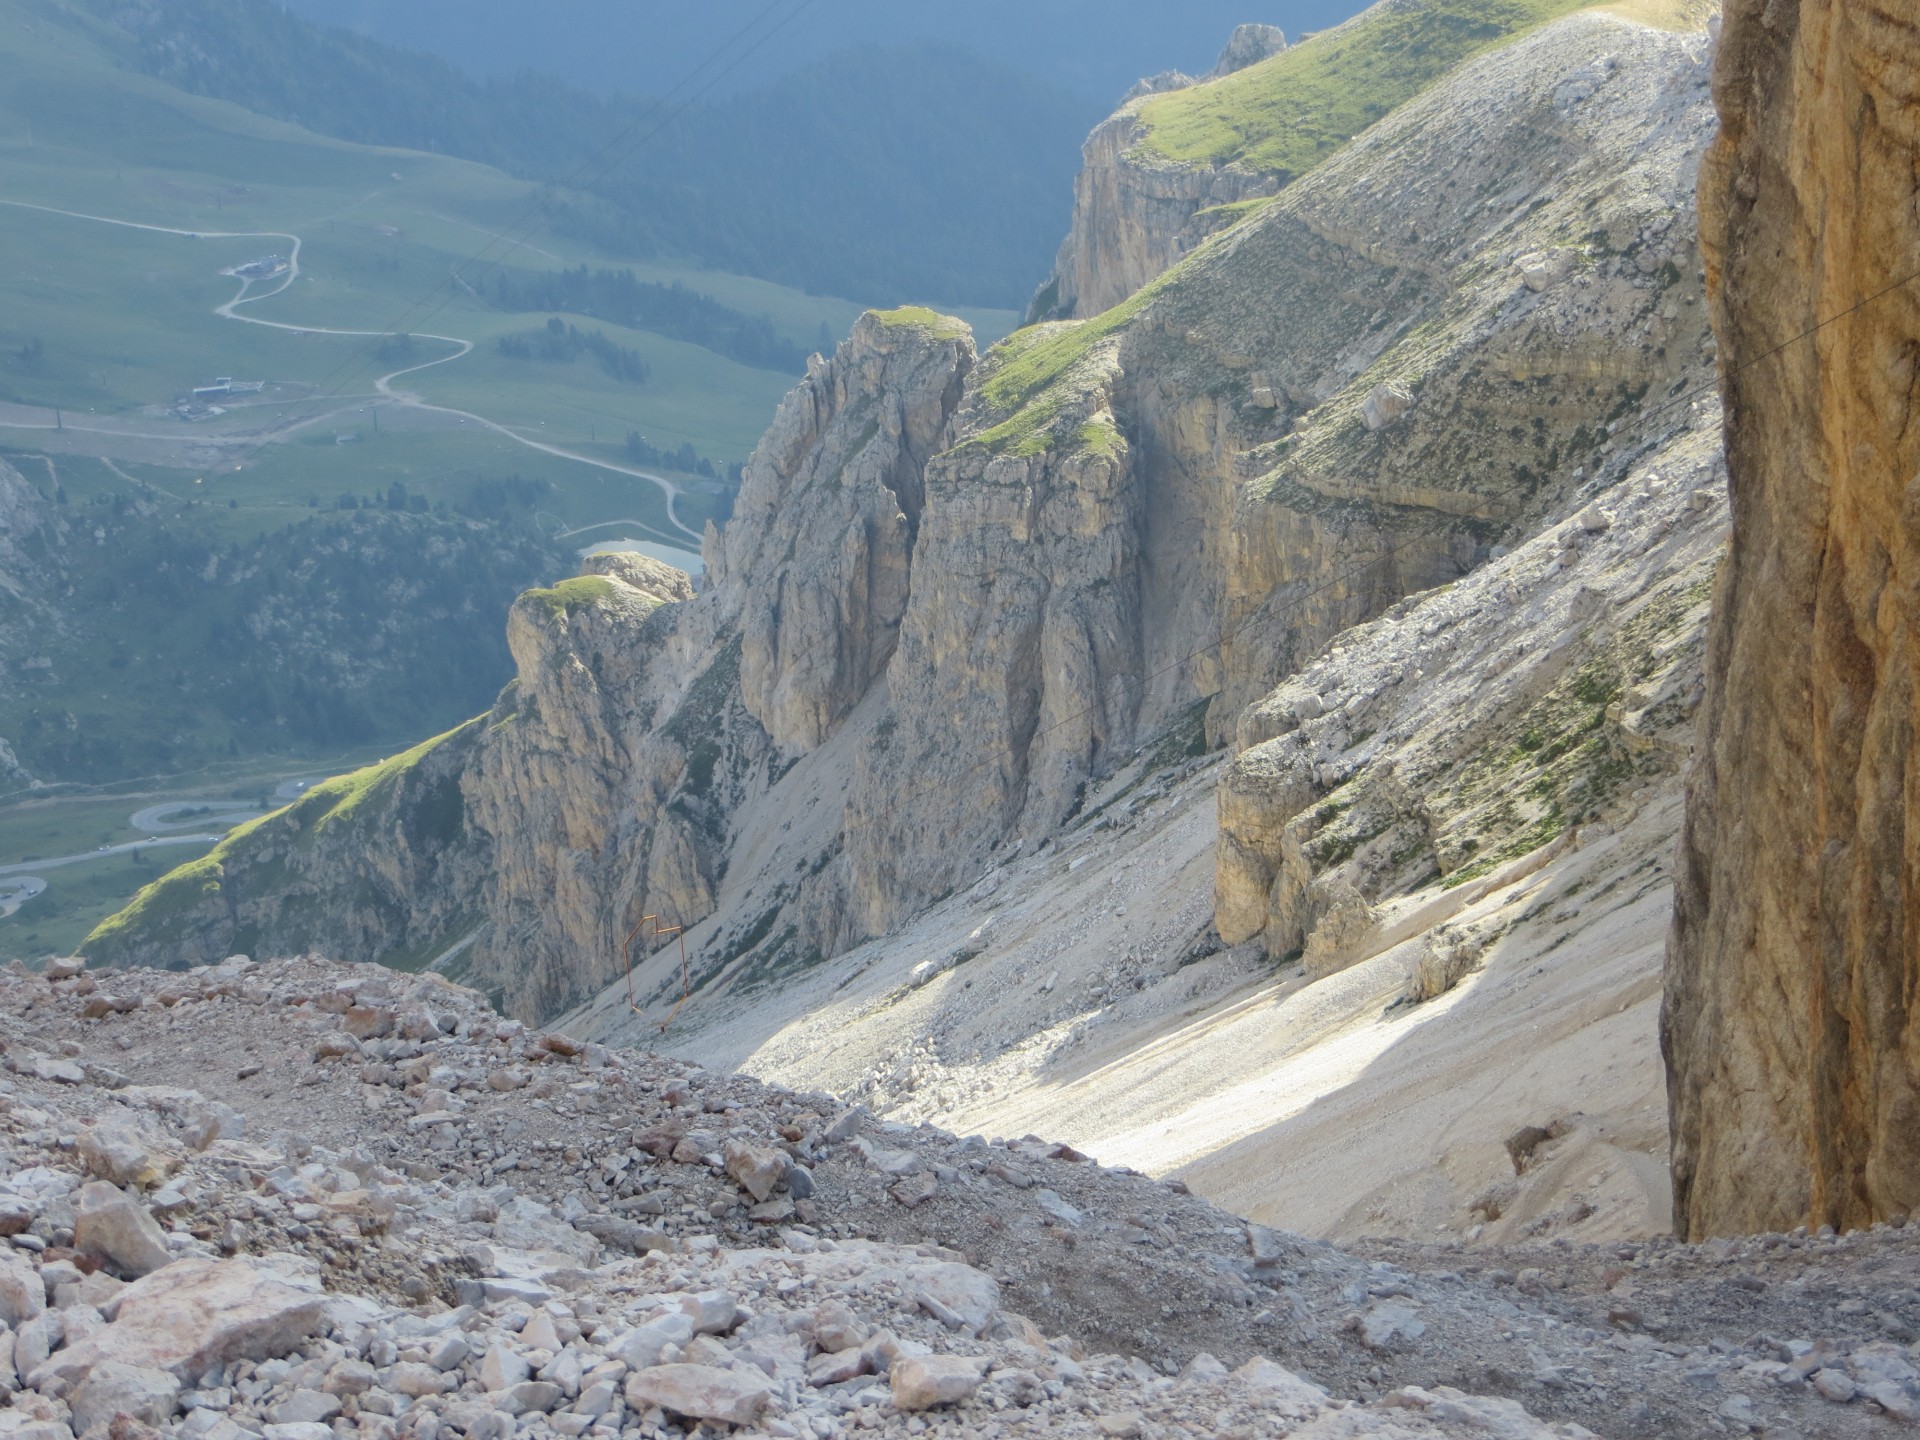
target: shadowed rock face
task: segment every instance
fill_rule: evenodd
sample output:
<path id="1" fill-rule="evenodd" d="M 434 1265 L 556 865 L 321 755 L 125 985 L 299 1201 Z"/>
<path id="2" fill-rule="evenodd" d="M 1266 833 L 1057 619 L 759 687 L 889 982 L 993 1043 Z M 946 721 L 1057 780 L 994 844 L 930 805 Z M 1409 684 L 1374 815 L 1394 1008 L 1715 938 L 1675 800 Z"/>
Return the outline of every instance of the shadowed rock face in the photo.
<path id="1" fill-rule="evenodd" d="M 1719 585 L 1708 663 L 1709 691 L 1679 870 L 1662 1036 L 1670 1068 L 1676 1227 L 1686 1237 L 1810 1224 L 1861 1225 L 1920 1206 L 1920 1032 L 1912 1005 L 1920 964 L 1920 781 L 1914 764 L 1915 660 L 1920 651 L 1920 424 L 1920 287 L 1893 289 L 1920 258 L 1915 162 L 1920 161 L 1920 17 L 1906 0 L 1731 0 L 1715 80 L 1723 131 L 1701 173 L 1702 226 L 1724 363 L 1734 539 Z"/>

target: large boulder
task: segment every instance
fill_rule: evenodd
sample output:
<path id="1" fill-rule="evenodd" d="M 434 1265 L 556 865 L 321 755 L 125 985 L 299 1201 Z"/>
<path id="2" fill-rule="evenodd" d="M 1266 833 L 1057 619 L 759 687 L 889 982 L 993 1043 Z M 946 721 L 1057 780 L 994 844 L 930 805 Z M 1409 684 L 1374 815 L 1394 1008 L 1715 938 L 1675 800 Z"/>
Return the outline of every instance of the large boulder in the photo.
<path id="1" fill-rule="evenodd" d="M 114 1185 L 104 1181 L 92 1181 L 81 1189 L 75 1209 L 74 1247 L 104 1256 L 120 1274 L 133 1278 L 146 1276 L 168 1264 L 173 1258 L 162 1231 L 147 1209 Z"/>
<path id="2" fill-rule="evenodd" d="M 112 1362 L 144 1369 L 164 1370 L 184 1379 L 195 1378 L 213 1366 L 236 1360 L 278 1358 L 327 1326 L 327 1296 L 297 1289 L 245 1260 L 217 1261 L 187 1258 L 148 1275 L 123 1291 L 113 1322 L 55 1354 L 26 1379 L 36 1388 L 52 1377 L 77 1386 L 100 1364 Z"/>
<path id="3" fill-rule="evenodd" d="M 988 1275 L 970 1266 L 955 1262 L 945 1262 L 917 1267 L 912 1274 L 913 1296 L 919 1307 L 950 1328 L 970 1330 L 977 1334 L 985 1330 L 999 1311 L 1001 1297 L 998 1284 Z"/>
<path id="4" fill-rule="evenodd" d="M 126 1414 L 149 1425 L 159 1426 L 171 1418 L 182 1387 L 180 1379 L 166 1371 L 109 1361 L 97 1364 L 70 1398 L 74 1430 L 83 1435 L 112 1421 L 116 1414 Z"/>
<path id="5" fill-rule="evenodd" d="M 740 1426 L 753 1424 L 771 1397 L 770 1387 L 749 1374 L 700 1365 L 670 1363 L 635 1372 L 626 1380 L 626 1402 L 641 1414 L 654 1405 L 684 1418 L 717 1421 Z"/>
<path id="6" fill-rule="evenodd" d="M 47 1296 L 40 1274 L 32 1262 L 19 1251 L 0 1247 L 0 1320 L 15 1330 L 46 1310 Z"/>
<path id="7" fill-rule="evenodd" d="M 958 1403 L 971 1396 L 984 1380 L 987 1362 L 979 1357 L 937 1356 L 906 1357 L 895 1361 L 889 1370 L 892 1399 L 896 1408 L 903 1411 L 917 1411 Z"/>
<path id="8" fill-rule="evenodd" d="M 76 1148 L 88 1173 L 116 1185 L 155 1186 L 165 1180 L 180 1164 L 180 1157 L 171 1151 L 151 1125 L 129 1114 L 105 1118 L 79 1131 Z"/>

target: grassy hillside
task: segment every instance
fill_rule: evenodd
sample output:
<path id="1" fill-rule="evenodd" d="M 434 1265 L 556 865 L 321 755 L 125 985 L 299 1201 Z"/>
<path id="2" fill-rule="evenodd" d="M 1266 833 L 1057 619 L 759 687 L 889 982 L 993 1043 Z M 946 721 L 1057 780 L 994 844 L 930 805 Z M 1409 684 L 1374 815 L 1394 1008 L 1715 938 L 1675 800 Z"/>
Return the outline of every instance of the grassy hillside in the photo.
<path id="1" fill-rule="evenodd" d="M 211 232 L 281 231 L 301 237 L 301 277 L 286 291 L 238 313 L 318 329 L 411 330 L 473 341 L 472 357 L 407 377 L 401 386 L 434 403 L 472 410 L 543 441 L 617 462 L 629 430 L 668 454 L 687 445 L 722 469 L 746 456 L 794 376 L 737 361 L 711 347 L 600 318 L 566 316 L 643 358 L 651 374 L 643 385 L 617 379 L 587 358 L 573 365 L 517 364 L 499 355 L 495 342 L 550 317 L 500 309 L 495 262 L 520 280 L 583 265 L 632 271 L 638 283 L 679 285 L 772 334 L 784 360 L 845 333 L 860 307 L 737 276 L 666 264 L 634 265 L 551 233 L 536 211 L 536 187 L 484 166 L 442 156 L 344 143 L 179 90 L 123 67 L 126 32 L 59 0 L 0 0 L 0 189 L 0 244 L 15 262 L 0 272 L 0 398 L 39 413 L 0 412 L 0 444 L 170 467 L 186 485 L 219 469 L 203 442 L 250 434 L 287 417 L 309 422 L 298 439 L 370 430 L 371 382 L 394 367 L 370 340 L 272 330 L 214 315 L 240 288 L 220 271 L 291 246 L 284 238 L 211 239 Z M 237 493 L 242 508 L 302 504 L 311 492 L 383 491 L 396 477 L 438 499 L 436 469 L 538 472 L 556 483 L 555 516 L 570 522 L 635 517 L 669 532 L 654 486 L 545 457 L 498 436 L 480 442 L 444 420 L 431 447 L 365 446 L 347 455 L 298 443 L 248 447 L 234 459 L 249 480 Z M 231 415 L 192 428 L 162 413 L 174 396 L 223 374 L 281 383 Z M 50 435 L 55 406 L 70 430 L 92 422 L 140 432 L 137 442 Z M 50 213 L 49 208 L 193 233 L 175 236 Z M 490 244 L 497 232 L 533 215 L 513 244 Z M 453 346 L 420 339 L 418 359 L 453 353 Z M 709 509 L 696 499 L 685 518 L 697 528 Z M 479 295 L 451 281 L 457 266 Z"/>
<path id="2" fill-rule="evenodd" d="M 1471 55 L 1593 2 L 1589 0 L 1389 0 L 1260 64 L 1220 80 L 1149 100 L 1140 111 L 1146 150 L 1184 164 L 1241 164 L 1295 178 Z"/>

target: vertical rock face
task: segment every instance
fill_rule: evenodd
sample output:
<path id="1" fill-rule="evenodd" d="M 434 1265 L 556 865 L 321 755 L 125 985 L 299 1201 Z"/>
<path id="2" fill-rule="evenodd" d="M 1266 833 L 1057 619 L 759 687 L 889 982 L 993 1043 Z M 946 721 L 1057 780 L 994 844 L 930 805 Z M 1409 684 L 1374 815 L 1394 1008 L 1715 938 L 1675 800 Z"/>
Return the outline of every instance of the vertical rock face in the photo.
<path id="1" fill-rule="evenodd" d="M 1711 383 L 1694 235 L 1684 208 L 1710 127 L 1703 42 L 1580 16 L 1487 57 L 1399 112 L 1124 308 L 1125 320 L 1036 327 L 989 354 L 955 426 L 955 446 L 927 467 L 927 507 L 885 715 L 862 747 L 848 801 L 845 851 L 859 933 L 876 935 L 978 875 L 1001 845 L 1042 842 L 1139 743 L 1200 703 L 1215 740 L 1253 747 L 1286 729 L 1255 704 L 1338 635 L 1413 593 L 1453 582 L 1510 542 L 1562 517 L 1688 420 L 1651 401 Z M 1223 794 L 1221 938 L 1235 944 L 1262 934 L 1283 955 L 1328 913 L 1284 898 L 1307 882 L 1281 862 L 1287 825 L 1352 771 L 1339 756 L 1318 756 L 1305 786 L 1230 777 Z M 1421 827 L 1418 790 L 1406 795 L 1408 879 L 1475 863 Z M 1379 426 L 1365 418 L 1382 391 L 1399 399 Z M 1513 196 L 1494 213 L 1463 197 Z"/>
<path id="2" fill-rule="evenodd" d="M 734 521 L 716 543 L 712 581 L 741 595 L 741 687 L 746 708 L 784 748 L 805 751 L 819 746 L 887 667 L 906 607 L 911 557 L 924 503 L 922 470 L 943 441 L 975 356 L 965 328 L 920 311 L 865 314 L 838 359 L 816 363 L 804 384 L 789 395 L 752 461 Z"/>
<path id="3" fill-rule="evenodd" d="M 1123 301 L 1167 269 L 1218 227 L 1204 212 L 1277 192 L 1278 178 L 1242 166 L 1196 167 L 1161 159 L 1137 144 L 1142 134 L 1137 112 L 1148 96 L 1138 96 L 1094 130 L 1083 148 L 1083 168 L 1076 180 L 1073 223 L 1057 257 L 1054 274 L 1033 303 L 1031 319 L 1082 318 L 1098 314 Z"/>
<path id="4" fill-rule="evenodd" d="M 1920 16 L 1903 0 L 1731 0 L 1715 80 L 1724 130 L 1701 173 L 1703 231 L 1723 352 L 1734 531 L 1716 599 L 1700 755 L 1691 782 L 1662 1033 L 1669 1064 L 1677 1230 L 1687 1237 L 1815 1223 L 1855 1226 L 1920 1208 L 1920 1023 L 1912 1002 L 1920 976 L 1920 772 L 1915 771 L 1916 663 L 1920 654 L 1920 288 L 1900 285 L 1920 254 Z"/>
<path id="5" fill-rule="evenodd" d="M 864 931 L 877 935 L 967 874 L 1018 822 L 1042 836 L 1074 810 L 1078 790 L 1097 766 L 1133 746 L 1140 699 L 1139 552 L 1143 501 L 1139 477 L 1101 399 L 1112 372 L 1095 359 L 1087 397 L 1096 444 L 1032 454 L 998 454 L 978 443 L 962 443 L 928 467 L 926 514 L 913 595 L 889 680 L 890 711 L 861 751 L 848 810 L 847 847 Z M 961 429 L 978 425 L 978 405 Z"/>
<path id="6" fill-rule="evenodd" d="M 604 983 L 620 971 L 620 943 L 640 914 L 665 911 L 670 923 L 697 919 L 710 909 L 717 844 L 705 843 L 708 790 L 729 783 L 733 764 L 746 770 L 766 744 L 758 728 L 693 694 L 673 647 L 678 604 L 691 597 L 685 575 L 667 571 L 678 582 L 641 588 L 620 575 L 574 583 L 522 597 L 509 615 L 508 634 L 519 677 L 487 720 L 488 740 L 465 771 L 462 787 L 475 831 L 488 838 L 494 879 L 483 895 L 484 927 L 475 943 L 469 974 L 517 1014 L 540 1014 L 564 1003 L 583 981 Z M 699 738 L 690 735 L 682 712 L 699 714 Z M 700 743 L 714 748 L 696 763 Z"/>
<path id="7" fill-rule="evenodd" d="M 1669 704 L 1694 657 L 1680 638 L 1698 558 L 1634 547 L 1594 568 L 1615 509 L 1654 502 L 1625 496 L 1635 463 L 1662 456 L 1648 490 L 1703 461 L 1675 441 L 1696 423 L 1683 397 L 1713 381 L 1686 191 L 1712 127 L 1700 44 L 1578 17 L 1486 58 L 1287 191 L 1255 224 L 1266 230 L 1299 223 L 1295 251 L 1317 259 L 1334 304 L 1364 294 L 1388 320 L 1355 347 L 1356 316 L 1320 340 L 1297 303 L 1285 312 L 1303 333 L 1266 363 L 1275 407 L 1312 406 L 1283 439 L 1256 452 L 1275 466 L 1243 496 L 1236 519 L 1214 727 L 1240 751 L 1220 784 L 1216 928 L 1228 945 L 1259 939 L 1269 955 L 1332 968 L 1373 904 L 1445 878 L 1457 885 L 1551 842 L 1567 828 L 1610 812 L 1624 788 L 1671 772 L 1678 758 L 1661 739 L 1690 712 Z M 1546 644 L 1485 658 L 1486 690 L 1454 704 L 1433 695 L 1442 660 L 1473 631 L 1463 620 L 1438 626 L 1418 661 L 1336 681 L 1331 674 L 1379 662 L 1370 632 L 1351 632 L 1328 662 L 1313 659 L 1330 638 L 1410 593 L 1441 586 L 1517 541 L 1546 534 L 1550 568 L 1497 593 Z M 1526 198 L 1492 225 L 1454 197 L 1499 192 Z M 1368 201 L 1385 174 L 1405 177 L 1389 191 L 1401 234 Z M 1479 104 L 1457 103 L 1470 75 Z M 1553 135 L 1545 154 L 1521 137 Z"/>
<path id="8" fill-rule="evenodd" d="M 1210 78 L 1217 78 L 1237 72 L 1285 50 L 1287 46 L 1284 32 L 1276 26 L 1250 22 L 1236 27 L 1222 53 Z"/>

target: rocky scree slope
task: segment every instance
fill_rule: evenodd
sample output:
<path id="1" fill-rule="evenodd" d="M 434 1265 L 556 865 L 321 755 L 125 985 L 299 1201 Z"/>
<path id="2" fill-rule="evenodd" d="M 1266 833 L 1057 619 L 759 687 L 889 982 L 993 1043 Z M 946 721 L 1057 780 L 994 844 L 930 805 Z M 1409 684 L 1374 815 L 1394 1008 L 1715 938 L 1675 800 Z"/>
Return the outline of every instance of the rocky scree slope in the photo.
<path id="1" fill-rule="evenodd" d="M 1920 28 L 1911 7 L 1892 3 L 1765 5 L 1738 0 L 1728 7 L 1717 87 L 1723 127 L 1701 176 L 1703 228 L 1727 370 L 1727 451 L 1735 508 L 1732 548 L 1716 599 L 1700 760 L 1691 782 L 1671 953 L 1664 1038 L 1672 1073 L 1676 1228 L 1693 1236 L 1799 1223 L 1859 1226 L 1920 1204 L 1920 1171 L 1911 1139 L 1915 1099 L 1911 994 L 1920 957 L 1920 796 L 1913 770 L 1920 547 L 1920 443 L 1912 425 L 1920 294 L 1908 280 L 1920 242 L 1913 201 L 1920 144 Z"/>
<path id="2" fill-rule="evenodd" d="M 1247 715 L 1246 724 L 1283 732 L 1227 758 L 1206 753 L 1198 715 L 1089 793 L 1085 811 L 1035 852 L 1005 857 L 976 883 L 900 927 L 778 986 L 715 983 L 661 1033 L 617 988 L 564 1017 L 566 1029 L 858 1098 L 882 1116 L 1001 1134 L 1061 1134 L 1101 1160 L 1174 1176 L 1249 1218 L 1328 1236 L 1443 1233 L 1485 1243 L 1528 1237 L 1627 1238 L 1662 1232 L 1667 1220 L 1665 1097 L 1654 1037 L 1681 769 L 1698 700 L 1708 592 L 1727 524 L 1714 411 L 1681 406 L 1669 437 L 1599 477 L 1601 500 L 1451 586 L 1401 603 L 1335 643 Z M 1506 1142 L 1530 1131 L 1536 1138 L 1517 1156 Z"/>
<path id="3" fill-rule="evenodd" d="M 25 1440 L 470 1437 L 757 1435 L 1292 1436 L 1307 1440 L 1531 1440 L 1728 1434 L 1872 1436 L 1915 1414 L 1920 1241 L 1887 1225 L 1839 1239 L 1776 1235 L 1717 1245 L 1531 1246 L 1482 1256 L 1400 1244 L 1353 1254 L 1238 1222 L 1169 1184 L 1099 1167 L 1058 1143 L 969 1141 L 926 1127 L 883 1125 L 825 1099 L 503 1022 L 478 995 L 437 980 L 307 958 L 263 967 L 237 957 L 188 972 L 12 972 L 0 979 L 7 1076 L 0 1084 L 0 1428 Z"/>
<path id="4" fill-rule="evenodd" d="M 527 597 L 512 622 L 519 677 L 487 719 L 431 751 L 459 791 L 403 778 L 331 792 L 359 797 L 311 827 L 298 809 L 238 837 L 190 877 L 163 882 L 88 942 L 96 958 L 170 963 L 209 959 L 240 943 L 274 954 L 340 941 L 355 956 L 436 959 L 473 936 L 454 962 L 517 1015 L 553 1014 L 619 976 L 621 940 L 645 914 L 706 927 L 689 936 L 698 981 L 760 986 L 894 928 L 1014 852 L 1032 853 L 1143 749 L 1201 717 L 1213 742 L 1235 738 L 1241 713 L 1350 626 L 1463 573 L 1588 504 L 1596 475 L 1676 428 L 1673 405 L 1708 365 L 1686 194 L 1707 126 L 1703 39 L 1582 14 L 1471 62 L 1122 307 L 1092 322 L 1031 328 L 977 361 L 962 326 L 922 311 L 873 315 L 790 396 L 749 469 L 737 518 L 709 542 L 713 584 L 682 604 L 610 574 Z M 414 835 L 442 879 L 412 914 Z M 679 990 L 676 958 L 646 978 L 650 1001 Z M 283 925 L 273 897 L 291 887 L 312 903 Z"/>

